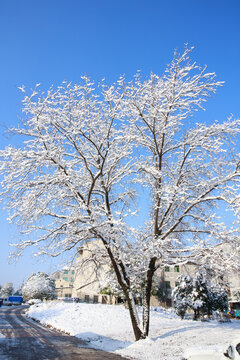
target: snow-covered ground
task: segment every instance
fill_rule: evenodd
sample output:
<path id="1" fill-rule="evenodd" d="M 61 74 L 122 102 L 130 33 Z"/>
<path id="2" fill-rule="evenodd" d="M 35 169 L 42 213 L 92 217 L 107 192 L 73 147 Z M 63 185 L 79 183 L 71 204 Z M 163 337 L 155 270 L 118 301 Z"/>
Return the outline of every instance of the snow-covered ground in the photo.
<path id="1" fill-rule="evenodd" d="M 31 306 L 28 312 L 28 316 L 37 319 L 43 324 L 47 324 L 85 340 L 89 342 L 89 346 L 108 351 L 117 353 L 127 357 L 139 360 L 180 360 L 185 350 L 194 347 L 219 346 L 224 347 L 238 337 L 240 341 L 240 320 L 233 320 L 229 323 L 219 323 L 218 321 L 204 322 L 188 320 L 182 320 L 170 311 L 164 311 L 160 309 L 152 310 L 151 315 L 151 321 L 150 338 L 135 343 L 127 308 L 126 310 L 123 306 L 117 306 L 97 304 L 84 304 L 56 302 L 48 302 Z"/>

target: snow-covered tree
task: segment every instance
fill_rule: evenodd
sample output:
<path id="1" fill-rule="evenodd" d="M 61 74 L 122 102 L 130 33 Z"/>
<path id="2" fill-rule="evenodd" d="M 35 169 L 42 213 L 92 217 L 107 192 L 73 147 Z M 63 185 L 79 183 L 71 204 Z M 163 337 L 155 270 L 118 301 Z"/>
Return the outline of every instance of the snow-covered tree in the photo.
<path id="1" fill-rule="evenodd" d="M 97 239 L 101 241 L 127 302 L 136 339 L 145 338 L 149 331 L 150 298 L 154 273 L 159 266 L 185 263 L 189 258 L 200 264 L 207 256 L 220 266 L 222 260 L 226 268 L 239 265 L 239 258 L 234 254 L 226 259 L 221 256 L 216 244 L 231 243 L 236 250 L 239 246 L 237 232 L 239 228 L 228 228 L 217 216 L 218 204 L 224 204 L 239 215 L 239 156 L 234 146 L 234 138 L 239 139 L 240 121 L 232 118 L 223 123 L 199 124 L 194 121 L 193 113 L 202 108 L 205 101 L 222 84 L 215 80 L 215 75 L 189 61 L 190 49 L 186 49 L 182 55 L 175 54 L 173 60 L 161 77 L 152 73 L 147 80 L 142 80 L 139 74 L 128 84 L 122 76 L 114 85 L 106 86 L 103 81 L 97 89 L 91 80 L 84 77 L 81 83 L 75 85 L 64 83 L 56 89 L 50 88 L 46 93 L 40 92 L 38 85 L 29 96 L 24 87 L 20 89 L 26 94 L 23 101 L 24 123 L 11 131 L 23 137 L 23 144 L 18 149 L 11 145 L 0 151 L 3 194 L 10 213 L 9 219 L 16 222 L 28 236 L 16 245 L 19 256 L 27 246 L 36 245 L 37 253 L 55 256 L 67 251 L 71 254 L 84 243 Z M 139 321 L 134 302 L 133 290 L 138 279 L 143 279 L 143 324 Z M 145 224 L 142 220 L 139 229 L 131 228 L 131 218 L 142 203 L 151 210 Z M 143 202 L 138 202 L 138 194 Z"/>
<path id="2" fill-rule="evenodd" d="M 183 319 L 185 314 L 188 309 L 194 310 L 194 320 L 198 320 L 201 315 L 207 314 L 208 316 L 212 315 L 212 312 L 218 310 L 222 312 L 228 309 L 228 301 L 227 292 L 219 286 L 221 285 L 212 282 L 206 278 L 206 273 L 202 272 L 197 272 L 195 277 L 193 278 L 184 275 L 179 278 L 179 284 L 174 288 L 173 293 L 173 304 L 177 314 Z"/>
<path id="3" fill-rule="evenodd" d="M 195 277 L 193 281 L 193 290 L 191 296 L 192 308 L 194 311 L 194 320 L 197 320 L 199 317 L 201 312 L 203 314 L 207 312 L 209 299 L 209 286 L 210 286 L 207 281 L 205 274 L 198 272 Z"/>
<path id="4" fill-rule="evenodd" d="M 191 295 L 193 291 L 193 281 L 191 277 L 187 275 L 182 275 L 178 280 L 179 284 L 174 288 L 172 296 L 173 296 L 173 305 L 176 311 L 177 315 L 178 315 L 183 319 L 187 310 L 188 309 L 192 308 L 192 300 Z"/>
<path id="5" fill-rule="evenodd" d="M 13 288 L 13 284 L 10 282 L 6 282 L 8 283 L 5 283 L 2 287 L 0 291 L 0 297 L 4 298 L 8 298 L 9 296 L 13 294 L 14 290 Z"/>
<path id="6" fill-rule="evenodd" d="M 218 284 L 213 283 L 210 287 L 208 297 L 207 307 L 207 311 L 208 315 L 211 315 L 213 311 L 217 311 L 218 310 L 222 312 L 223 312 L 228 309 L 228 298 L 226 290 L 222 289 Z"/>
<path id="7" fill-rule="evenodd" d="M 22 295 L 25 300 L 28 300 L 32 298 L 37 299 L 50 299 L 54 298 L 55 294 L 55 284 L 54 280 L 49 277 L 48 275 L 43 272 L 38 272 L 37 274 L 33 274 L 27 279 L 22 288 Z"/>
<path id="8" fill-rule="evenodd" d="M 20 289 L 16 289 L 18 290 L 14 291 L 13 295 L 16 296 L 22 296 L 22 290 Z"/>

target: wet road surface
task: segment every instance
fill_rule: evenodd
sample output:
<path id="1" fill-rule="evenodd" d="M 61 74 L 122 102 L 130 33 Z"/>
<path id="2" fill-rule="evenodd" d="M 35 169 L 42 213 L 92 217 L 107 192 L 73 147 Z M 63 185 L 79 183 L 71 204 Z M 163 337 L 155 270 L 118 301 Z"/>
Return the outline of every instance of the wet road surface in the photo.
<path id="1" fill-rule="evenodd" d="M 88 348 L 86 343 L 75 337 L 47 328 L 32 320 L 27 318 L 23 315 L 24 311 L 24 307 L 4 307 L 0 308 L 0 360 L 41 360 L 45 359 L 78 360 L 122 360 L 127 359 L 118 355 Z"/>

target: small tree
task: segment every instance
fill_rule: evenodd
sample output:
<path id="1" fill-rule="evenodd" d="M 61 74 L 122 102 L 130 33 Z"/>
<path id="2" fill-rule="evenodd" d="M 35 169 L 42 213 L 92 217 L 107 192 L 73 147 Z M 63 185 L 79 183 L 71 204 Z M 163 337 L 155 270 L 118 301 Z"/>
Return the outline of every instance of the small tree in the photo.
<path id="1" fill-rule="evenodd" d="M 29 277 L 25 283 L 22 288 L 22 294 L 24 298 L 24 299 L 28 300 L 32 298 L 41 299 L 41 300 L 46 299 L 50 299 L 54 298 L 55 294 L 55 283 L 53 279 L 52 279 L 46 274 L 42 272 L 38 272 L 37 274 L 33 274 Z"/>
<path id="2" fill-rule="evenodd" d="M 208 316 L 212 315 L 212 312 L 218 310 L 222 312 L 228 309 L 228 299 L 227 292 L 223 289 L 219 288 L 221 287 L 215 284 L 212 284 L 209 290 L 209 293 L 207 307 Z"/>
<path id="3" fill-rule="evenodd" d="M 217 310 L 222 311 L 226 310 L 228 307 L 228 299 L 226 291 L 224 290 L 218 285 L 207 280 L 204 272 L 198 272 L 193 280 L 190 276 L 181 276 L 179 279 L 179 283 L 173 291 L 173 296 L 174 306 L 178 315 L 183 319 L 187 309 L 192 309 L 194 312 L 194 320 L 199 320 L 200 315 L 207 314 L 209 317 L 212 313 L 212 312 Z"/>
<path id="4" fill-rule="evenodd" d="M 193 290 L 191 296 L 192 304 L 192 308 L 194 312 L 194 320 L 198 319 L 201 313 L 203 314 L 203 313 L 207 311 L 207 307 L 209 296 L 208 284 L 205 275 L 202 273 L 198 272 L 195 277 L 193 281 Z"/>
<path id="5" fill-rule="evenodd" d="M 0 296 L 4 298 L 8 298 L 9 296 L 13 294 L 14 290 L 13 288 L 13 284 L 9 282 L 7 283 L 5 283 L 2 287 L 0 292 Z"/>
<path id="6" fill-rule="evenodd" d="M 177 315 L 178 315 L 183 319 L 187 310 L 187 309 L 192 307 L 192 301 L 191 296 L 193 289 L 193 282 L 191 277 L 186 275 L 185 277 L 184 275 L 179 278 L 179 283 L 175 288 L 173 291 L 173 305 L 176 311 Z"/>

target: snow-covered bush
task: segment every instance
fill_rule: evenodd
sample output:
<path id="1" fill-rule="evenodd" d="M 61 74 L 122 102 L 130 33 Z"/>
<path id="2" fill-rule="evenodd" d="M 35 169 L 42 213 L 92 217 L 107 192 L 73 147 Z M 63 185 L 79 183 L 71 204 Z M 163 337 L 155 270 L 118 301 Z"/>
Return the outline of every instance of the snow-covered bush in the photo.
<path id="1" fill-rule="evenodd" d="M 33 274 L 29 277 L 25 283 L 22 288 L 22 293 L 25 300 L 32 299 L 32 298 L 37 299 L 50 299 L 54 298 L 55 294 L 55 283 L 53 279 L 52 279 L 46 274 L 42 272 L 38 272 L 37 274 Z"/>
<path id="2" fill-rule="evenodd" d="M 42 302 L 40 299 L 30 299 L 30 301 L 29 299 L 27 303 L 30 305 L 33 305 L 38 304 Z"/>

